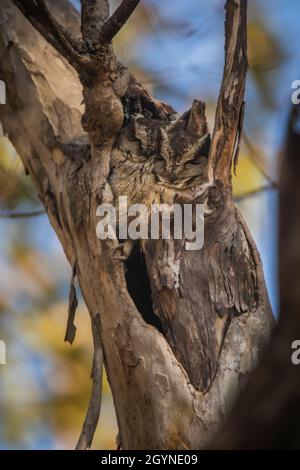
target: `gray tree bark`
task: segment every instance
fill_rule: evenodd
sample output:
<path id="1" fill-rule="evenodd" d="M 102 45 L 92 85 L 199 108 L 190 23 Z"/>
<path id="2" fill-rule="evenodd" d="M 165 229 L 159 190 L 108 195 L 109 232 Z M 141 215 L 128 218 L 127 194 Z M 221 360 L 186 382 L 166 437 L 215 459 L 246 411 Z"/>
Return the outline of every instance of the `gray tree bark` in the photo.
<path id="1" fill-rule="evenodd" d="M 204 103 L 195 100 L 191 109 L 181 117 L 168 105 L 154 99 L 115 58 L 110 41 L 139 2 L 126 1 L 109 19 L 107 1 L 97 0 L 90 9 L 87 2 L 83 2 L 82 22 L 67 0 L 48 1 L 52 17 L 44 2 L 15 2 L 27 18 L 8 0 L 2 0 L 0 16 L 0 77 L 7 85 L 8 102 L 0 111 L 3 128 L 16 148 L 35 185 L 68 260 L 77 276 L 93 324 L 96 366 L 94 373 L 101 374 L 101 347 L 95 338 L 101 339 L 105 366 L 112 391 L 119 429 L 121 447 L 125 449 L 198 449 L 204 447 L 223 422 L 269 336 L 273 320 L 259 255 L 247 227 L 233 201 L 231 183 L 231 167 L 236 165 L 244 105 L 243 101 L 247 67 L 246 48 L 246 0 L 228 0 L 226 4 L 225 45 L 225 66 L 212 138 L 207 128 Z M 203 203 L 205 207 L 205 242 L 202 251 L 192 253 L 186 249 L 185 240 L 139 241 L 125 262 L 128 240 L 121 247 L 114 241 L 99 241 L 96 235 L 96 209 L 101 202 L 114 202 L 119 195 L 127 195 L 132 203 Z M 90 447 L 99 404 L 93 395 L 85 426 L 78 448 Z M 99 394 L 98 381 L 93 389 Z"/>

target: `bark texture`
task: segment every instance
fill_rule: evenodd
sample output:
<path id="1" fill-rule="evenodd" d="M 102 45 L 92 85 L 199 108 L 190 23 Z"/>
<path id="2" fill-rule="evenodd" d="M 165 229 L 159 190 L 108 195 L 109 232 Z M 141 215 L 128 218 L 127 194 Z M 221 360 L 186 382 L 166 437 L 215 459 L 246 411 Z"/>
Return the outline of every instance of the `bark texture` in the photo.
<path id="1" fill-rule="evenodd" d="M 72 268 L 76 270 L 81 289 L 93 322 L 98 321 L 92 333 L 101 337 L 105 365 L 114 400 L 122 449 L 201 449 L 219 428 L 254 365 L 271 329 L 272 315 L 264 280 L 260 258 L 250 234 L 232 199 L 231 168 L 237 161 L 239 137 L 244 106 L 243 101 L 247 66 L 246 53 L 246 1 L 228 0 L 226 6 L 226 53 L 224 74 L 216 115 L 215 129 L 211 138 L 206 123 L 204 103 L 195 100 L 191 109 L 180 117 L 169 105 L 154 99 L 116 59 L 109 42 L 138 2 L 129 2 L 122 16 L 108 18 L 107 2 L 99 1 L 97 13 L 104 30 L 94 31 L 95 12 L 86 4 L 82 14 L 81 37 L 79 17 L 66 0 L 47 2 L 61 24 L 56 26 L 73 50 L 64 46 L 64 40 L 49 45 L 9 0 L 2 0 L 0 16 L 0 76 L 7 84 L 8 104 L 0 109 L 3 127 L 18 151 L 33 181 Z M 100 242 L 96 235 L 96 210 L 99 203 L 116 201 L 119 195 L 128 195 L 130 203 L 203 203 L 205 207 L 205 244 L 201 251 L 193 252 L 186 250 L 186 240 L 161 240 L 137 241 L 126 262 L 129 240 L 120 245 L 113 241 Z M 90 439 L 82 435 L 78 448 L 90 446 Z M 87 418 L 87 426 L 94 427 L 90 414 Z M 92 396 L 90 408 L 99 408 Z M 101 38 L 95 44 L 95 34 Z"/>

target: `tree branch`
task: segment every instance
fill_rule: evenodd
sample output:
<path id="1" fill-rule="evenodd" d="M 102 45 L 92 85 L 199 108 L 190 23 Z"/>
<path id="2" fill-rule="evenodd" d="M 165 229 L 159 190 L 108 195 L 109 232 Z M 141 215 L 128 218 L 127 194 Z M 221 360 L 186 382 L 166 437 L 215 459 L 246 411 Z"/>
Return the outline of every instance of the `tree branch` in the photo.
<path id="1" fill-rule="evenodd" d="M 279 184 L 279 183 L 272 178 L 269 174 L 266 168 L 265 163 L 266 159 L 264 155 L 259 151 L 257 147 L 255 147 L 245 132 L 243 130 L 242 138 L 249 151 L 249 157 L 250 157 L 252 161 L 261 173 L 266 180 L 270 183 L 272 187 L 277 188 L 278 188 Z"/>
<path id="2" fill-rule="evenodd" d="M 94 350 L 94 354 L 92 372 L 92 379 L 93 383 L 92 387 L 91 396 L 87 412 L 82 431 L 75 450 L 85 450 L 91 447 L 96 427 L 98 423 L 100 414 L 102 397 L 102 385 L 103 363 L 103 353 L 101 340 L 101 336 L 100 318 L 98 313 L 92 320 L 92 327 Z"/>
<path id="3" fill-rule="evenodd" d="M 222 84 L 218 101 L 215 120 L 215 126 L 210 151 L 208 169 L 209 180 L 212 182 L 216 179 L 221 179 L 225 184 L 230 182 L 231 176 L 231 168 L 233 160 L 237 161 L 237 156 L 242 125 L 244 104 L 244 97 L 246 77 L 248 64 L 247 59 L 247 0 L 227 0 L 225 8 L 226 9 L 225 32 L 225 63 Z"/>
<path id="4" fill-rule="evenodd" d="M 83 58 L 78 51 L 81 42 L 78 40 L 58 22 L 53 17 L 50 12 L 45 0 L 12 0 L 13 2 L 19 9 L 27 19 L 48 42 L 61 54 L 66 58 L 70 64 L 76 68 L 77 64 L 82 62 Z"/>
<path id="5" fill-rule="evenodd" d="M 55 20 L 50 11 L 45 0 L 40 0 L 41 6 L 48 20 L 49 24 L 53 31 L 54 36 L 58 38 L 62 45 L 71 55 L 75 54 L 77 56 L 79 53 L 82 44 L 80 40 L 76 38 L 62 25 Z"/>
<path id="6" fill-rule="evenodd" d="M 81 0 L 81 29 L 84 40 L 98 41 L 102 26 L 109 17 L 109 0 L 95 0 L 91 2 L 90 0 Z"/>
<path id="7" fill-rule="evenodd" d="M 278 189 L 278 185 L 274 184 L 267 184 L 258 188 L 248 191 L 245 192 L 239 195 L 238 195 L 234 198 L 235 202 L 240 202 L 246 199 L 266 191 L 277 189 Z"/>
<path id="8" fill-rule="evenodd" d="M 104 24 L 101 30 L 100 35 L 100 41 L 111 42 L 112 40 L 117 34 L 125 24 L 141 0 L 123 0 L 119 7 L 114 13 Z"/>
<path id="9" fill-rule="evenodd" d="M 38 216 L 45 215 L 46 214 L 45 210 L 41 210 L 26 212 L 16 212 L 18 213 L 10 212 L 0 213 L 0 218 L 5 219 L 17 219 L 30 218 Z"/>

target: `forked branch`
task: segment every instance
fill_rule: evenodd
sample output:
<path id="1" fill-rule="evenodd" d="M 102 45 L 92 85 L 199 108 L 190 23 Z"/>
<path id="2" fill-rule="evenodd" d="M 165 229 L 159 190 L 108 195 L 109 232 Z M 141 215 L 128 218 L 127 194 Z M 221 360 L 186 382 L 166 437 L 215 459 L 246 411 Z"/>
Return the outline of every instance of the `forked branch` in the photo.
<path id="1" fill-rule="evenodd" d="M 28 20 L 36 29 L 57 51 L 61 53 L 76 70 L 80 71 L 82 66 L 90 64 L 90 58 L 86 53 L 87 51 L 86 46 L 90 49 L 96 49 L 102 43 L 110 43 L 115 36 L 125 24 L 137 6 L 140 0 L 124 0 L 111 17 L 109 19 L 109 4 L 108 0 L 99 0 L 92 2 L 86 0 L 82 0 L 81 28 L 83 39 L 75 38 L 64 26 L 57 22 L 51 13 L 45 0 L 12 0 L 13 2 Z"/>

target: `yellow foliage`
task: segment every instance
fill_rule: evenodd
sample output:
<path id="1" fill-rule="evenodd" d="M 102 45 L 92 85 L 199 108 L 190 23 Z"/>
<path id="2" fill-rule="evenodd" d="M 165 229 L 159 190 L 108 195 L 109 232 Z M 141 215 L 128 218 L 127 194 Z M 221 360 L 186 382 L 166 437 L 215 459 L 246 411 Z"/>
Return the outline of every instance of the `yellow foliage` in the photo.
<path id="1" fill-rule="evenodd" d="M 237 174 L 236 178 L 233 174 L 233 188 L 234 196 L 239 196 L 247 192 L 261 188 L 263 178 L 260 171 L 247 154 L 244 153 L 240 155 L 239 162 L 237 168 Z"/>

